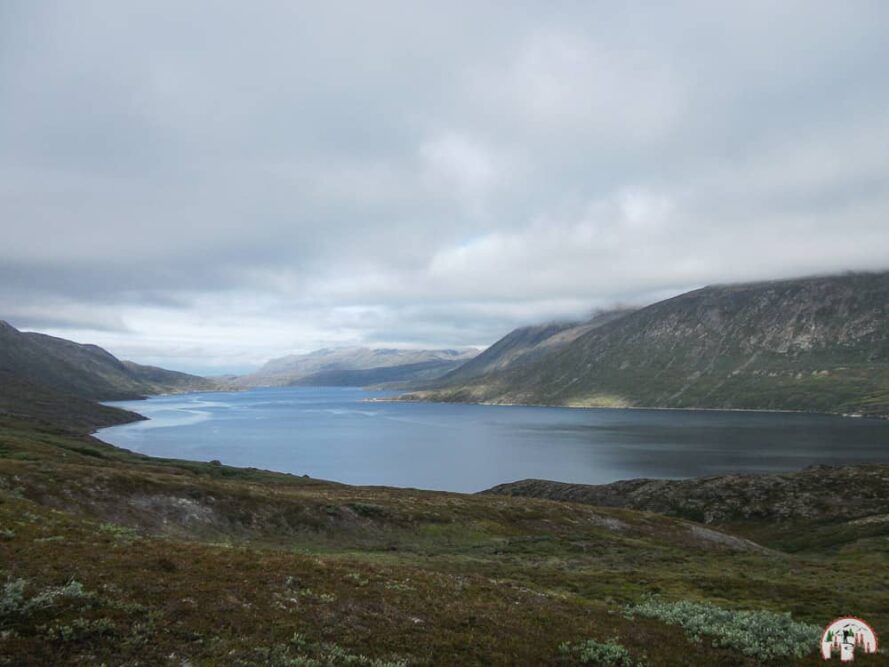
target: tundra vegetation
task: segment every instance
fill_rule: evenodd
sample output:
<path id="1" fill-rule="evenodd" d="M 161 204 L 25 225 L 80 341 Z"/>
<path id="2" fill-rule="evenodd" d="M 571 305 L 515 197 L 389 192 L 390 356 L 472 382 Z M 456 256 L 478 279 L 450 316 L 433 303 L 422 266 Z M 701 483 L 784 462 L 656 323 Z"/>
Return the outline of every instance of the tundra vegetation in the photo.
<path id="1" fill-rule="evenodd" d="M 821 664 L 814 629 L 849 612 L 871 621 L 878 633 L 889 631 L 889 580 L 886 508 L 870 504 L 871 517 L 825 517 L 836 529 L 833 541 L 792 539 L 811 530 L 811 522 L 789 517 L 778 531 L 760 529 L 771 517 L 733 524 L 736 536 L 727 535 L 718 521 L 705 525 L 652 512 L 536 498 L 358 487 L 225 465 L 150 458 L 121 450 L 63 428 L 12 418 L 0 418 L 0 665 L 58 665 L 482 665 L 688 665 Z M 885 503 L 888 472 L 881 466 L 881 474 L 861 477 Z M 855 658 L 858 665 L 882 664 L 886 655 Z"/>

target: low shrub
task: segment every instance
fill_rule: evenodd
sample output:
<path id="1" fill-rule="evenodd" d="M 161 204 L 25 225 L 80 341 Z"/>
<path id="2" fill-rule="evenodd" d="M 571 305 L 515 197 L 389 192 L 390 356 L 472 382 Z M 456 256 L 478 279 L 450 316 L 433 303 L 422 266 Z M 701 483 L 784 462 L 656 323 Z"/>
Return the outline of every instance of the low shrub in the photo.
<path id="1" fill-rule="evenodd" d="M 379 505 L 359 502 L 348 503 L 348 507 L 358 515 L 367 518 L 385 518 L 388 514 L 387 509 Z"/>
<path id="2" fill-rule="evenodd" d="M 91 594 L 87 593 L 81 583 L 73 580 L 61 586 L 48 587 L 29 597 L 25 595 L 27 583 L 24 579 L 11 579 L 6 582 L 0 590 L 0 627 L 28 616 L 33 612 L 53 607 L 62 600 L 69 600 L 90 598 Z"/>
<path id="3" fill-rule="evenodd" d="M 139 538 L 139 533 L 133 529 L 113 523 L 102 523 L 99 527 L 101 531 L 117 539 L 128 542 Z"/>
<path id="4" fill-rule="evenodd" d="M 90 619 L 76 618 L 69 623 L 54 623 L 45 627 L 45 636 L 51 641 L 74 642 L 80 642 L 93 640 L 104 637 L 114 636 L 117 632 L 116 626 L 112 620 L 107 618 Z"/>
<path id="5" fill-rule="evenodd" d="M 615 639 L 610 639 L 605 642 L 601 642 L 591 639 L 575 643 L 562 643 L 559 648 L 560 653 L 574 657 L 580 664 L 596 665 L 604 667 L 641 667 L 644 663 L 640 660 L 635 659 L 626 648 Z"/>
<path id="6" fill-rule="evenodd" d="M 667 602 L 653 597 L 626 608 L 630 616 L 639 615 L 682 627 L 688 637 L 695 641 L 700 641 L 705 637 L 709 638 L 714 646 L 733 649 L 747 656 L 763 661 L 792 657 L 803 657 L 817 649 L 821 630 L 818 626 L 793 621 L 789 613 L 781 614 L 764 611 L 729 610 L 712 604 L 687 601 Z"/>
<path id="7" fill-rule="evenodd" d="M 270 667 L 337 667 L 349 665 L 357 667 L 407 667 L 407 663 L 400 660 L 391 661 L 373 658 L 360 654 L 355 654 L 334 643 L 314 643 L 301 634 L 296 633 L 288 644 L 280 644 L 270 647 L 255 647 L 249 657 L 236 659 L 234 664 L 240 667 L 246 667 L 260 664 Z"/>
<path id="8" fill-rule="evenodd" d="M 14 579 L 7 582 L 0 591 L 0 625 L 6 619 L 10 618 L 19 614 L 24 604 L 24 594 L 26 583 L 24 579 Z"/>

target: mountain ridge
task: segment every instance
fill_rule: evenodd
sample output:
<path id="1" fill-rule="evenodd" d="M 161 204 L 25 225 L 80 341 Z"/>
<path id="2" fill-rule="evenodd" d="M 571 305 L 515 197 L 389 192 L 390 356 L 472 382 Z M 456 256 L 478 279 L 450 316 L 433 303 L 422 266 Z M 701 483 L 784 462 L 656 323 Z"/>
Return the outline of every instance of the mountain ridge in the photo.
<path id="1" fill-rule="evenodd" d="M 585 333 L 559 349 L 528 364 L 484 374 L 469 381 L 405 395 L 410 400 L 507 403 L 596 407 L 652 407 L 785 410 L 864 414 L 878 416 L 889 415 L 889 271 L 714 286 L 693 290 L 613 319 Z"/>
<path id="2" fill-rule="evenodd" d="M 7 322 L 0 320 L 0 413 L 12 415 L 33 417 L 83 431 L 143 419 L 135 413 L 98 404 L 98 401 L 135 400 L 159 393 L 217 389 L 216 382 L 201 377 L 121 360 L 97 345 L 79 343 L 41 333 L 20 331 Z"/>
<path id="3" fill-rule="evenodd" d="M 632 308 L 617 308 L 597 312 L 588 321 L 552 322 L 536 325 L 525 326 L 514 330 L 456 369 L 438 379 L 433 385 L 445 386 L 456 381 L 471 379 L 493 371 L 500 371 L 535 360 L 568 344 L 587 332 L 632 312 Z"/>
<path id="4" fill-rule="evenodd" d="M 257 371 L 237 378 L 231 383 L 234 388 L 249 388 L 267 386 L 312 385 L 318 386 L 332 381 L 336 386 L 347 382 L 361 382 L 361 386 L 393 381 L 406 381 L 420 377 L 431 380 L 430 375 L 442 375 L 454 369 L 478 353 L 474 350 L 416 350 L 392 348 L 373 348 L 360 346 L 337 348 L 323 348 L 305 354 L 289 355 L 270 360 Z M 348 380 L 349 374 L 355 375 L 356 379 Z"/>

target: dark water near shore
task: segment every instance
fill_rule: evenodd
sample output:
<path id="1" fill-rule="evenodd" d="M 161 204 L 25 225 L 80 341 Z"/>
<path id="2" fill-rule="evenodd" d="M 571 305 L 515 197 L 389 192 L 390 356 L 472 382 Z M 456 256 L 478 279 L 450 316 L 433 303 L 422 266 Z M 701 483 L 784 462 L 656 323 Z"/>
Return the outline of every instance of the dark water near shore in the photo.
<path id="1" fill-rule="evenodd" d="M 113 404 L 144 414 L 151 420 L 102 430 L 97 436 L 108 443 L 150 455 L 208 461 L 216 458 L 229 465 L 270 469 L 356 484 L 386 485 L 475 492 L 499 483 L 531 477 L 581 483 L 601 483 L 637 477 L 677 478 L 734 472 L 772 472 L 794 470 L 813 464 L 889 462 L 889 421 L 778 413 L 548 408 L 409 403 L 363 402 L 368 397 L 387 395 L 353 388 L 294 387 L 259 389 L 246 392 L 186 394 Z"/>

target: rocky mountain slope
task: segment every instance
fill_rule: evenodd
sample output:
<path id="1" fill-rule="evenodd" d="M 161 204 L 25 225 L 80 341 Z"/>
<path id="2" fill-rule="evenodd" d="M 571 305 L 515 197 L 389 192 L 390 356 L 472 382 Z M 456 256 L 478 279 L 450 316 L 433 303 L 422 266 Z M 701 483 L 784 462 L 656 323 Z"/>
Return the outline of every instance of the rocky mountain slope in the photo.
<path id="1" fill-rule="evenodd" d="M 584 334 L 630 313 L 632 309 L 616 309 L 597 313 L 589 321 L 579 322 L 551 323 L 519 328 L 511 332 L 481 353 L 431 384 L 435 386 L 446 386 L 467 381 L 486 374 L 520 366 L 534 362 L 564 347 Z"/>
<path id="2" fill-rule="evenodd" d="M 536 360 L 424 392 L 407 395 L 408 399 L 585 406 L 639 406 L 801 410 L 878 415 L 889 415 L 889 272 L 882 272 L 722 286 L 705 287 L 624 315 L 585 333 L 563 347 Z"/>
<path id="3" fill-rule="evenodd" d="M 4 321 L 0 321 L 0 413 L 30 416 L 89 429 L 139 419 L 136 414 L 99 405 L 95 401 L 139 399 L 152 394 L 174 391 L 191 391 L 211 389 L 217 386 L 211 381 L 200 377 L 120 360 L 98 346 L 78 343 L 44 334 L 19 331 Z"/>
<path id="4" fill-rule="evenodd" d="M 387 382 L 418 379 L 429 380 L 447 373 L 476 355 L 477 351 L 438 350 L 374 349 L 363 347 L 322 348 L 307 354 L 291 355 L 271 360 L 256 372 L 234 379 L 233 386 L 240 388 L 267 386 L 312 385 L 352 385 L 362 386 Z"/>
<path id="5" fill-rule="evenodd" d="M 124 400 L 140 398 L 150 394 L 173 390 L 198 390 L 212 387 L 212 383 L 204 378 L 120 360 L 96 345 L 83 344 L 39 333 L 21 332 L 5 322 L 0 321 L 0 368 L 16 375 L 27 382 L 88 399 L 105 400 Z"/>

